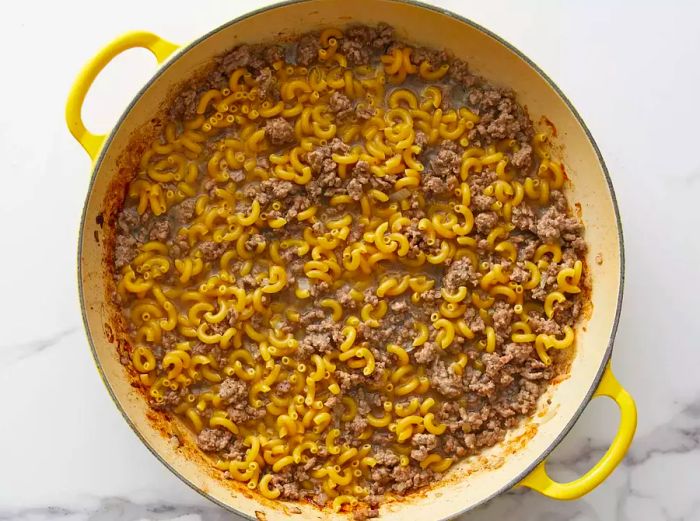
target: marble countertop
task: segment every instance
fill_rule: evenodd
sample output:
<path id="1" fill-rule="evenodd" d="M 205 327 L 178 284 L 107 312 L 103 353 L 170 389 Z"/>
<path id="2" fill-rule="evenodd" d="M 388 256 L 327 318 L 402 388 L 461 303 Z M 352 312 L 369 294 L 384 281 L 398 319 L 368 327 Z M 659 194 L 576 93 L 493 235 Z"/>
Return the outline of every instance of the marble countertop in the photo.
<path id="1" fill-rule="evenodd" d="M 0 155 L 4 171 L 0 193 L 1 281 L 0 395 L 5 400 L 0 413 L 0 520 L 229 520 L 235 517 L 199 496 L 166 470 L 135 437 L 111 402 L 95 370 L 81 324 L 75 275 L 77 227 L 89 177 L 89 159 L 67 133 L 62 119 L 66 94 L 79 67 L 108 40 L 126 30 L 146 28 L 177 42 L 187 41 L 224 21 L 268 2 L 226 0 L 150 2 L 131 0 L 103 3 L 84 0 L 71 2 L 13 2 L 13 10 L 4 10 L 0 52 L 5 77 L 0 86 L 4 101 L 0 116 Z M 699 227 L 700 163 L 698 136 L 700 76 L 700 31 L 696 30 L 700 7 L 689 2 L 621 2 L 544 0 L 540 2 L 433 0 L 438 4 L 471 18 L 511 41 L 544 69 L 574 102 L 597 140 L 609 166 L 619 200 L 625 232 L 627 272 L 624 307 L 613 358 L 614 372 L 636 399 L 639 409 L 639 430 L 626 460 L 601 487 L 577 502 L 554 502 L 529 491 L 508 492 L 461 519 L 475 521 L 512 518 L 524 521 L 593 521 L 700 520 L 700 347 L 696 336 L 699 284 L 695 269 L 700 253 Z M 595 400 L 554 454 L 549 467 L 556 478 L 571 479 L 588 469 L 605 451 L 619 421 L 613 402 Z M 83 111 L 91 129 L 106 130 L 153 69 L 153 59 L 146 51 L 132 51 L 118 58 L 98 79 Z M 82 23 L 66 12 L 82 12 Z"/>

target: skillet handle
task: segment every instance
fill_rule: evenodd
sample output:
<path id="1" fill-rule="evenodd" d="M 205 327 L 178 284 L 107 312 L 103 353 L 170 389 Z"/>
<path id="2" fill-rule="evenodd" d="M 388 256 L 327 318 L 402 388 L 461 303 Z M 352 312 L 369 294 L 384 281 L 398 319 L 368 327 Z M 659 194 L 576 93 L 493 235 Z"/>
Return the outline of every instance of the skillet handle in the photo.
<path id="1" fill-rule="evenodd" d="M 567 483 L 560 483 L 551 479 L 546 472 L 546 460 L 542 461 L 518 486 L 524 486 L 532 489 L 550 498 L 561 500 L 572 500 L 577 499 L 590 492 L 605 480 L 614 470 L 624 457 L 632 441 L 637 426 L 637 412 L 635 403 L 631 396 L 619 383 L 613 374 L 608 363 L 601 381 L 593 397 L 606 396 L 614 400 L 620 409 L 621 416 L 618 431 L 609 448 L 600 460 L 587 472 L 579 478 Z"/>
<path id="2" fill-rule="evenodd" d="M 84 126 L 81 113 L 83 104 L 90 87 L 97 76 L 111 60 L 121 53 L 129 49 L 138 47 L 147 49 L 154 54 L 159 65 L 165 61 L 179 46 L 167 41 L 152 33 L 141 31 L 135 31 L 124 34 L 108 44 L 85 65 L 74 82 L 68 96 L 65 115 L 68 128 L 77 141 L 81 144 L 94 162 L 107 136 L 92 133 Z"/>

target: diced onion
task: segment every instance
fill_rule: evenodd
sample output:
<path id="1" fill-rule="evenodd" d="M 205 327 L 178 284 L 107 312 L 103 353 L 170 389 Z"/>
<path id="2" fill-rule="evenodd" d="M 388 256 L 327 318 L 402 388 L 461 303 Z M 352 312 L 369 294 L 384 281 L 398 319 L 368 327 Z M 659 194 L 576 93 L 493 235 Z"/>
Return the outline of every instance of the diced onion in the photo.
<path id="1" fill-rule="evenodd" d="M 410 190 L 407 188 L 403 188 L 393 193 L 388 197 L 392 201 L 398 201 L 403 200 L 409 197 L 410 195 Z"/>

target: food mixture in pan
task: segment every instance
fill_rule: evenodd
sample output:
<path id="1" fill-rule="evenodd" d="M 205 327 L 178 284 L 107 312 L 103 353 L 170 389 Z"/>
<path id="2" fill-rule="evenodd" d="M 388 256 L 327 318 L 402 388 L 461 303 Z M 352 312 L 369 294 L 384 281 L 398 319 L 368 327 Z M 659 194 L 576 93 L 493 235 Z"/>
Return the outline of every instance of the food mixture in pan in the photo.
<path id="1" fill-rule="evenodd" d="M 547 134 L 537 133 L 514 93 L 470 73 L 466 63 L 445 52 L 415 47 L 394 39 L 392 28 L 357 26 L 308 34 L 286 45 L 241 45 L 219 59 L 208 76 L 187 86 L 173 103 L 160 138 L 145 151 L 118 218 L 114 261 L 117 301 L 128 323 L 131 348 L 128 357 L 154 407 L 180 416 L 196 433 L 199 446 L 226 478 L 242 482 L 270 499 L 304 500 L 339 510 L 352 510 L 357 518 L 373 517 L 383 497 L 404 495 L 440 479 L 456 462 L 495 444 L 535 410 L 538 399 L 556 374 L 554 360 L 574 342 L 574 327 L 583 304 L 583 228 L 566 203 L 564 166 L 548 157 Z"/>

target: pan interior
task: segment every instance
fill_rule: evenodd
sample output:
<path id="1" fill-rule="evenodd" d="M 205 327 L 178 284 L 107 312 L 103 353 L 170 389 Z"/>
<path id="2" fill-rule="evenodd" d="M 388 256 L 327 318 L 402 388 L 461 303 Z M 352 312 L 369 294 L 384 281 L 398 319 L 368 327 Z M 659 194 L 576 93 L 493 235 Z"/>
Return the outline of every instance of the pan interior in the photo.
<path id="1" fill-rule="evenodd" d="M 589 133 L 569 104 L 547 78 L 507 44 L 473 24 L 440 11 L 415 4 L 386 0 L 324 1 L 311 0 L 278 6 L 257 12 L 219 28 L 185 48 L 147 84 L 119 121 L 96 165 L 84 212 L 79 256 L 81 295 L 85 322 L 94 355 L 106 385 L 129 423 L 157 457 L 189 484 L 223 506 L 253 518 L 260 511 L 271 521 L 299 513 L 299 519 L 328 519 L 328 513 L 321 513 L 312 506 L 269 502 L 224 479 L 205 462 L 202 454 L 186 445 L 177 449 L 167 441 L 174 427 L 157 416 L 133 387 L 118 357 L 119 329 L 109 303 L 112 287 L 106 282 L 105 267 L 113 237 L 114 215 L 145 138 L 153 132 L 152 119 L 160 116 L 173 91 L 215 56 L 241 42 L 270 41 L 271 37 L 285 37 L 331 25 L 390 23 L 404 40 L 436 48 L 447 48 L 470 63 L 472 69 L 498 85 L 512 86 L 536 123 L 544 115 L 557 129 L 557 142 L 571 182 L 568 199 L 579 206 L 585 225 L 589 249 L 587 260 L 593 285 L 591 318 L 579 328 L 576 353 L 569 376 L 546 392 L 532 421 L 513 432 L 506 443 L 458 465 L 440 485 L 401 501 L 387 502 L 381 509 L 382 519 L 403 519 L 407 512 L 430 519 L 448 518 L 468 509 L 515 484 L 554 447 L 577 418 L 596 385 L 610 353 L 621 296 L 621 235 L 614 197 L 605 167 Z"/>

